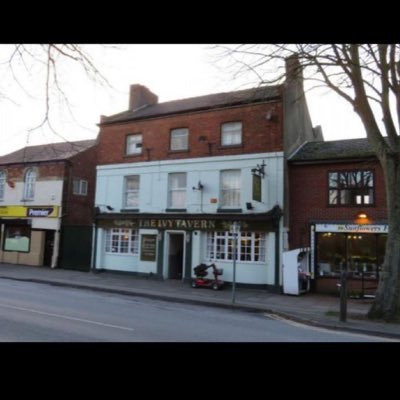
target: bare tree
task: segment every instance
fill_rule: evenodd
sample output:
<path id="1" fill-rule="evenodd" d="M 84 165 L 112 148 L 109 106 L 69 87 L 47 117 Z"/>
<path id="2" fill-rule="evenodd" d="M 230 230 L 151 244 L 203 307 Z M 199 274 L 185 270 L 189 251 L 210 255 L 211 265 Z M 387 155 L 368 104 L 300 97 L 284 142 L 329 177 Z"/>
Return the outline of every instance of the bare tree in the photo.
<path id="1" fill-rule="evenodd" d="M 66 84 L 71 83 L 72 75 L 68 76 L 68 69 L 79 67 L 88 78 L 100 85 L 110 86 L 108 81 L 95 64 L 87 46 L 75 44 L 15 44 L 15 45 L 1 45 L 1 59 L 0 64 L 2 75 L 0 90 L 0 101 L 11 101 L 15 104 L 19 101 L 12 97 L 4 86 L 4 82 L 14 82 L 28 97 L 35 97 L 30 91 L 28 82 L 34 81 L 38 91 L 36 95 L 43 104 L 43 112 L 40 116 L 40 122 L 28 130 L 28 134 L 38 129 L 46 126 L 54 134 L 63 140 L 68 141 L 52 124 L 52 100 L 57 96 L 63 105 L 64 109 L 68 111 L 71 117 L 75 120 L 65 88 Z"/>
<path id="2" fill-rule="evenodd" d="M 385 179 L 389 230 L 386 247 L 385 259 L 375 299 L 368 313 L 369 318 L 391 321 L 400 319 L 400 137 L 400 44 L 351 44 L 263 45 L 253 45 L 216 46 L 220 59 L 229 61 L 231 67 L 235 69 L 235 76 L 251 73 L 262 84 L 271 84 L 279 82 L 284 78 L 284 72 L 276 74 L 276 66 L 288 57 L 296 55 L 299 59 L 304 78 L 316 86 L 324 86 L 335 92 L 351 105 L 363 124 L 370 146 L 375 152 L 382 166 Z"/>

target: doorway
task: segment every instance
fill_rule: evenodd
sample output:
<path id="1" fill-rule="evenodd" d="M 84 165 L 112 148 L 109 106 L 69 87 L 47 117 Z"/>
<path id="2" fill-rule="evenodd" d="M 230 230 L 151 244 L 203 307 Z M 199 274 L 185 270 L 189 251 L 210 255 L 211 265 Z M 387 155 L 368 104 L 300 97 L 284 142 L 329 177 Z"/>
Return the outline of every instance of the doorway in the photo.
<path id="1" fill-rule="evenodd" d="M 44 249 L 43 266 L 51 267 L 52 258 L 54 249 L 54 243 L 55 231 L 53 230 L 46 230 L 45 233 L 45 244 Z"/>
<path id="2" fill-rule="evenodd" d="M 184 245 L 184 233 L 169 233 L 168 261 L 168 279 L 182 279 L 183 275 Z"/>

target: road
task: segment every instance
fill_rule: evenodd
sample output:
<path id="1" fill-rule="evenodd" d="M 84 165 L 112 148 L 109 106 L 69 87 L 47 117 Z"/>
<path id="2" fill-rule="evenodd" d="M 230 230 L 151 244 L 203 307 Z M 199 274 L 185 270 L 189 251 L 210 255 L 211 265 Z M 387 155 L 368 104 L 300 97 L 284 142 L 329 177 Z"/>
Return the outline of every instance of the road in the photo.
<path id="1" fill-rule="evenodd" d="M 333 331 L 312 327 L 275 318 L 264 314 L 170 302 L 77 289 L 25 282 L 0 279 L 0 342 L 383 342 L 392 340 L 370 336 Z"/>

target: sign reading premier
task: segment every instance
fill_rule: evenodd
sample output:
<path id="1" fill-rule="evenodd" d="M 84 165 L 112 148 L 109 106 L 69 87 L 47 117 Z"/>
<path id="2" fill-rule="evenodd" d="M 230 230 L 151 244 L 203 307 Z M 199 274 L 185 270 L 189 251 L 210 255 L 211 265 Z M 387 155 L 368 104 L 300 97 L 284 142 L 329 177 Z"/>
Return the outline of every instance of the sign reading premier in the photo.
<path id="1" fill-rule="evenodd" d="M 27 207 L 27 214 L 25 214 L 29 217 L 49 217 L 58 216 L 53 214 L 57 211 L 53 208 L 55 207 Z"/>

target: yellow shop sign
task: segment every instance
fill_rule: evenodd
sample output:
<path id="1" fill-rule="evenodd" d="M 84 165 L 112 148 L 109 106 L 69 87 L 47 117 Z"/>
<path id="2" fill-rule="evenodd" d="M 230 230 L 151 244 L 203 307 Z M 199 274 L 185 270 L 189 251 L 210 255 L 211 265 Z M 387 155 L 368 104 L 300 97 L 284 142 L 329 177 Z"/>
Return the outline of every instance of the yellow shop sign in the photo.
<path id="1" fill-rule="evenodd" d="M 44 218 L 54 218 L 58 217 L 59 211 L 59 206 L 30 206 L 32 207 L 24 206 L 0 206 L 0 217 L 24 217 L 37 218 L 35 217 Z"/>

